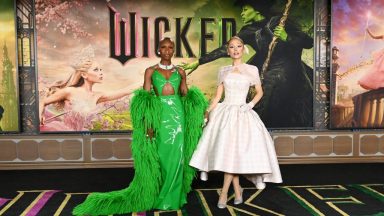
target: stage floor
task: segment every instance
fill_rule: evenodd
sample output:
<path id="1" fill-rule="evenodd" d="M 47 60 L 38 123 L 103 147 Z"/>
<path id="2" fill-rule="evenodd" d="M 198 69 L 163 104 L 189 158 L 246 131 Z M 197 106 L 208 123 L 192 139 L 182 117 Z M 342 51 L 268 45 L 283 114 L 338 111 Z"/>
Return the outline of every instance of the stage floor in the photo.
<path id="1" fill-rule="evenodd" d="M 203 182 L 197 179 L 193 183 L 194 190 L 188 195 L 188 203 L 182 210 L 165 212 L 155 211 L 146 212 L 145 215 L 186 215 L 190 216 L 209 215 L 216 215 L 220 216 L 231 215 L 292 215 L 296 216 L 315 215 L 384 215 L 384 163 L 367 164 L 327 164 L 305 165 L 280 165 L 284 182 L 280 184 L 267 184 L 267 189 L 259 190 L 242 177 L 241 182 L 244 189 L 244 204 L 233 206 L 233 195 L 231 191 L 227 209 L 220 209 L 216 207 L 222 181 L 222 173 L 210 173 L 208 182 Z M 84 200 L 89 192 L 118 190 L 127 186 L 133 177 L 134 169 L 120 169 L 85 169 L 63 170 L 32 170 L 0 171 L 0 215 L 71 215 L 72 208 Z"/>

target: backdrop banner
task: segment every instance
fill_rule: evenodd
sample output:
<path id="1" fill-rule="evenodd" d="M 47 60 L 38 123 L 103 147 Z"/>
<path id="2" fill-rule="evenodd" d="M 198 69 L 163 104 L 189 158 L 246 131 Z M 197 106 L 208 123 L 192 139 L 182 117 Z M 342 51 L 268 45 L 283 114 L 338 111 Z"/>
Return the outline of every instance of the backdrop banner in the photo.
<path id="1" fill-rule="evenodd" d="M 286 6 L 287 1 L 279 0 L 273 4 L 269 1 L 209 0 L 202 1 L 188 0 L 136 0 L 113 1 L 97 0 L 90 1 L 36 0 L 37 50 L 37 63 L 39 95 L 40 131 L 45 132 L 91 131 L 96 132 L 132 130 L 129 114 L 129 101 L 132 91 L 142 86 L 145 69 L 159 62 L 157 48 L 160 40 L 165 37 L 170 37 L 175 43 L 175 53 L 173 64 L 183 66 L 188 74 L 187 83 L 201 88 L 208 98 L 212 98 L 216 91 L 217 73 L 220 67 L 231 64 L 231 59 L 227 57 L 225 44 L 231 36 L 236 35 L 242 38 L 250 50 L 250 54 L 245 54 L 244 61 L 257 66 L 261 74 L 269 49 L 269 44 Z M 286 41 L 279 39 L 270 59 L 268 68 L 263 72 L 264 100 L 254 108 L 268 128 L 274 129 L 311 128 L 313 123 L 313 0 L 294 0 L 288 11 L 288 19 L 285 23 Z M 87 89 L 81 87 L 84 78 L 90 80 L 91 75 L 95 77 Z M 263 19 L 255 21 L 249 19 L 255 11 L 263 15 Z"/>
<path id="2" fill-rule="evenodd" d="M 384 32 L 383 17 L 384 1 L 361 1 L 357 0 L 343 1 L 333 0 L 332 5 L 332 60 L 331 119 L 330 124 L 332 128 L 384 128 L 384 56 Z"/>
<path id="3" fill-rule="evenodd" d="M 2 0 L 0 11 L 0 44 L 1 48 L 0 55 L 0 133 L 7 132 L 18 132 L 20 127 L 19 114 L 19 101 L 17 64 L 17 45 L 16 40 L 17 36 L 16 29 L 16 14 L 15 1 L 11 0 Z"/>

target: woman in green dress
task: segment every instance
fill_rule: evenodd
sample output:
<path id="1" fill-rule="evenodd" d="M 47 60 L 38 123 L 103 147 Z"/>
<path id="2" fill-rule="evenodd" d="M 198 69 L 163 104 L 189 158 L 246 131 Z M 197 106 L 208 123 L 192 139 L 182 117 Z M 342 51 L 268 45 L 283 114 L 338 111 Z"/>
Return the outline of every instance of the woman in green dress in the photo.
<path id="1" fill-rule="evenodd" d="M 140 212 L 153 209 L 168 210 L 180 209 L 187 201 L 187 194 L 191 189 L 191 184 L 196 170 L 188 165 L 201 133 L 204 117 L 204 112 L 207 107 L 207 101 L 201 92 L 195 87 L 188 89 L 186 83 L 186 74 L 182 69 L 172 65 L 171 61 L 174 51 L 174 42 L 169 38 L 165 38 L 159 42 L 158 54 L 162 57 L 159 63 L 146 69 L 143 88 L 136 91 L 131 103 L 131 116 L 134 129 L 133 133 L 132 152 L 135 163 L 135 176 L 127 189 L 105 193 L 91 193 L 85 201 L 73 210 L 73 215 L 101 215 L 120 214 L 132 212 Z"/>

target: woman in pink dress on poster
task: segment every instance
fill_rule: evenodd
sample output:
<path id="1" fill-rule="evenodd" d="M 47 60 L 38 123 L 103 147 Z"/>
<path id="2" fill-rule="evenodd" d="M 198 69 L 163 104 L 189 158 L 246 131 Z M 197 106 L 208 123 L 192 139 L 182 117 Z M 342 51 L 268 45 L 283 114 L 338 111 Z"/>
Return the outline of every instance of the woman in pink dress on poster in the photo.
<path id="1" fill-rule="evenodd" d="M 219 171 L 224 172 L 224 181 L 217 207 L 225 209 L 228 197 L 228 189 L 232 183 L 235 194 L 234 205 L 243 203 L 242 193 L 242 189 L 239 182 L 239 174 L 243 175 L 255 184 L 258 189 L 265 189 L 265 182 L 281 183 L 282 180 L 272 138 L 256 112 L 252 109 L 260 100 L 263 95 L 263 92 L 257 67 L 242 62 L 243 51 L 245 47 L 243 41 L 239 37 L 235 36 L 229 40 L 227 47 L 227 52 L 233 61 L 232 65 L 221 67 L 218 76 L 218 84 L 216 95 L 213 99 L 206 113 L 206 117 L 208 121 L 201 138 L 189 164 L 202 171 L 202 181 L 206 172 L 213 171 Z M 255 86 L 256 94 L 250 102 L 246 103 L 246 99 L 250 86 Z M 223 102 L 219 103 L 224 92 L 225 98 Z"/>
<path id="2" fill-rule="evenodd" d="M 92 126 L 92 122 L 102 110 L 98 105 L 101 103 L 118 99 L 128 95 L 133 92 L 134 87 L 130 86 L 113 92 L 98 92 L 93 90 L 94 84 L 103 82 L 103 72 L 101 68 L 94 59 L 94 51 L 92 47 L 88 46 L 75 56 L 72 66 L 75 70 L 66 80 L 57 82 L 50 86 L 47 94 L 41 97 L 39 105 L 40 121 L 40 131 L 88 131 Z M 58 114 L 45 111 L 47 105 L 54 104 L 55 108 L 61 112 Z"/>
<path id="3" fill-rule="evenodd" d="M 377 52 L 373 54 L 373 63 L 371 68 L 366 74 L 362 76 L 358 82 L 359 85 L 363 88 L 369 90 L 373 90 L 378 89 L 384 87 L 384 49 L 382 49 Z M 384 39 L 384 35 L 374 36 L 367 28 L 367 33 L 369 34 L 371 38 L 375 39 L 379 39 L 383 40 Z"/>

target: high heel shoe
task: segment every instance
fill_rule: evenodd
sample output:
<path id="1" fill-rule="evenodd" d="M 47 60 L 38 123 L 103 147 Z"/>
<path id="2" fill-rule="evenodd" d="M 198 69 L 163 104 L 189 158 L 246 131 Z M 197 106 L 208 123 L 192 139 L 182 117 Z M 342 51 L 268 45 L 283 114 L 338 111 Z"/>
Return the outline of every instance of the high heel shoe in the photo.
<path id="1" fill-rule="evenodd" d="M 201 171 L 200 174 L 200 179 L 203 181 L 207 181 L 208 179 L 208 173 L 204 171 Z"/>
<path id="2" fill-rule="evenodd" d="M 263 182 L 259 182 L 261 183 L 257 183 L 256 186 L 257 189 L 262 190 L 266 188 L 266 184 Z"/>
<path id="3" fill-rule="evenodd" d="M 242 203 L 243 203 L 243 188 L 241 188 L 240 191 L 241 194 L 239 199 L 234 199 L 234 205 L 238 205 Z"/>
<path id="4" fill-rule="evenodd" d="M 260 190 L 265 189 L 266 185 L 263 181 L 263 180 L 262 176 L 257 176 L 256 181 L 256 188 Z"/>
<path id="5" fill-rule="evenodd" d="M 221 209 L 223 209 L 227 207 L 227 204 L 226 203 L 222 203 L 218 202 L 217 207 Z"/>
<path id="6" fill-rule="evenodd" d="M 217 207 L 221 209 L 223 209 L 227 207 L 227 200 L 226 198 L 225 202 L 221 203 L 220 201 L 220 197 L 219 200 L 217 204 Z"/>

